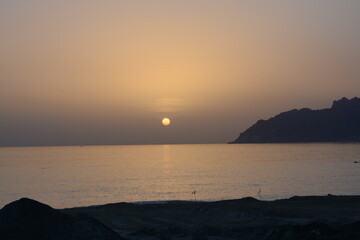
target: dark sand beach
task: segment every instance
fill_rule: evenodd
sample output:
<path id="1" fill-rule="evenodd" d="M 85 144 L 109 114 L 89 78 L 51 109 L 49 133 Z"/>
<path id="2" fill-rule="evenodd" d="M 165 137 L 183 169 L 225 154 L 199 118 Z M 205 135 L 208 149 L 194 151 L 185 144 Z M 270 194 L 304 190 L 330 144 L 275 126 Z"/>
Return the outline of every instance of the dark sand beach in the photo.
<path id="1" fill-rule="evenodd" d="M 22 199 L 7 205 L 0 212 L 0 239 L 27 239 L 20 236 L 38 236 L 38 239 L 53 239 L 51 238 L 42 238 L 42 232 L 46 232 L 47 236 L 52 236 L 53 232 L 64 232 L 64 227 L 58 225 L 69 225 L 65 238 L 58 235 L 55 239 L 177 239 L 210 239 L 214 240 L 243 239 L 360 239 L 360 196 L 317 196 L 295 197 L 287 199 L 271 201 L 262 201 L 252 198 L 211 202 L 189 202 L 175 201 L 164 204 L 146 204 L 118 203 L 95 206 L 56 210 L 32 200 Z M 78 238 L 72 238 L 72 231 L 76 231 Z M 34 217 L 35 212 L 39 212 L 41 217 Z M 27 228 L 23 226 L 25 217 L 27 221 Z M 79 238 L 80 236 L 86 232 L 86 238 Z M 11 218 L 12 225 L 7 218 Z"/>

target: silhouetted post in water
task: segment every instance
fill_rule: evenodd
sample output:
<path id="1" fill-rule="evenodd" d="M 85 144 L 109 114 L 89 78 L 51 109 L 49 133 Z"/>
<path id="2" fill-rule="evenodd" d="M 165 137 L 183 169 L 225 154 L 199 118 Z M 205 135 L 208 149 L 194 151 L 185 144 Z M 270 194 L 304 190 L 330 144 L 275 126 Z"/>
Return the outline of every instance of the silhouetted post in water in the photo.
<path id="1" fill-rule="evenodd" d="M 194 200 L 195 206 L 196 208 L 196 190 L 195 190 L 191 193 L 194 194 L 194 198 L 195 202 Z"/>
<path id="2" fill-rule="evenodd" d="M 262 200 L 261 192 L 261 188 L 260 186 L 258 193 L 257 193 L 260 200 Z"/>

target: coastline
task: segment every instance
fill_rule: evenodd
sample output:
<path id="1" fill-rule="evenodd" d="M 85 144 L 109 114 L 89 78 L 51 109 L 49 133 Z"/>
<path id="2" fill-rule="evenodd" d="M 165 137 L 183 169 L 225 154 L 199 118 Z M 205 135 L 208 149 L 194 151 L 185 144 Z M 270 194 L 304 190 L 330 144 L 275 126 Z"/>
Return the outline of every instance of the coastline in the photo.
<path id="1" fill-rule="evenodd" d="M 68 216 L 84 216 L 101 226 L 118 235 L 120 239 L 215 239 L 328 239 L 352 239 L 360 237 L 360 195 L 344 196 L 326 195 L 328 196 L 297 196 L 286 199 L 267 201 L 258 200 L 251 197 L 239 199 L 208 202 L 172 201 L 147 204 L 127 203 L 111 203 L 103 205 L 62 209 L 58 210 L 52 209 L 58 213 Z M 32 200 L 26 200 L 22 199 L 7 205 L 19 205 L 20 201 L 39 204 Z M 4 207 L 0 212 L 0 220 L 4 218 L 3 209 L 10 207 Z M 0 223 L 0 237 L 2 232 Z M 115 238 L 102 238 L 106 240 Z M 32 204 L 27 204 L 30 209 Z"/>

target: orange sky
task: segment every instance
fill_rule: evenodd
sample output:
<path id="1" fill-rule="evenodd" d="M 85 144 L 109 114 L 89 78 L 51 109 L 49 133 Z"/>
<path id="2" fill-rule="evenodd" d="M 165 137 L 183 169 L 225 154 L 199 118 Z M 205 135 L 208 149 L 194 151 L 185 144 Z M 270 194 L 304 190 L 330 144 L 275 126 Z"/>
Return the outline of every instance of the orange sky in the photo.
<path id="1" fill-rule="evenodd" d="M 15 1 L 5 0 L 0 2 L 0 132 L 0 146 L 19 145 L 124 144 L 179 143 L 211 143 L 232 141 L 242 131 L 261 118 L 268 118 L 282 111 L 301 107 L 320 108 L 330 107 L 332 101 L 344 96 L 349 97 L 359 96 L 360 82 L 360 1 L 315 1 L 154 1 L 150 0 L 138 1 Z M 172 119 L 172 125 L 166 128 L 161 126 L 161 119 L 166 116 Z"/>

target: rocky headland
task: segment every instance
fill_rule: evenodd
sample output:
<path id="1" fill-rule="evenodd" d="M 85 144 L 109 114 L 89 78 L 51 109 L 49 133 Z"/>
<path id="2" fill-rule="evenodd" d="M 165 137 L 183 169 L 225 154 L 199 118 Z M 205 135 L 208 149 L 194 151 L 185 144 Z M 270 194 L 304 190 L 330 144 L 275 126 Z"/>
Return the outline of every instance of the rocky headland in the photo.
<path id="1" fill-rule="evenodd" d="M 351 99 L 344 98 L 333 102 L 332 107 L 328 109 L 316 110 L 305 108 L 299 110 L 295 109 L 281 113 L 267 120 L 259 120 L 252 126 L 243 132 L 237 139 L 229 143 L 285 143 L 308 142 L 360 142 L 360 98 L 355 97 Z"/>

